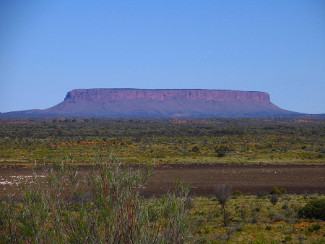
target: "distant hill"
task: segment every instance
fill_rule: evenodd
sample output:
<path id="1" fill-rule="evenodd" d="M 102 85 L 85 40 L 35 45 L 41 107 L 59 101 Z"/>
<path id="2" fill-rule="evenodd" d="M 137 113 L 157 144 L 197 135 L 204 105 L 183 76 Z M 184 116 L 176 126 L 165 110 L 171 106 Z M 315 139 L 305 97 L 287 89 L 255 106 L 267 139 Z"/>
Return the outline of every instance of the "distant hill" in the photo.
<path id="1" fill-rule="evenodd" d="M 242 117 L 248 118 L 275 117 L 287 118 L 306 117 L 321 117 L 325 118 L 325 115 L 310 115 L 293 112 L 282 109 L 271 103 L 269 94 L 264 92 L 250 91 L 218 90 L 196 89 L 76 89 L 67 93 L 64 101 L 50 108 L 42 110 L 30 110 L 5 113 L 1 113 L 0 117 L 102 117 L 115 118 L 119 117 L 124 118 L 159 118 L 182 117 L 196 118 L 217 117 L 239 118 Z"/>

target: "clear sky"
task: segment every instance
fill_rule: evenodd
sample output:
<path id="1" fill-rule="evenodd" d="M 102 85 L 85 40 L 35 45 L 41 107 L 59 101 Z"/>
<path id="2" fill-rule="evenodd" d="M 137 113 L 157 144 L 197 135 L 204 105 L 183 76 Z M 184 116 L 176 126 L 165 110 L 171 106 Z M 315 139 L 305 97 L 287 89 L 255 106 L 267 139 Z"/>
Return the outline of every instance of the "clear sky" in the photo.
<path id="1" fill-rule="evenodd" d="M 196 0 L 114 1 L 106 0 L 99 1 L 55 0 L 50 1 L 35 0 L 0 0 L 0 112 L 51 107 L 62 101 L 69 90 L 80 88 L 172 88 L 228 89 L 252 91 L 264 91 L 270 93 L 271 101 L 282 108 L 298 112 L 315 113 L 325 113 L 325 0 L 317 0 Z"/>

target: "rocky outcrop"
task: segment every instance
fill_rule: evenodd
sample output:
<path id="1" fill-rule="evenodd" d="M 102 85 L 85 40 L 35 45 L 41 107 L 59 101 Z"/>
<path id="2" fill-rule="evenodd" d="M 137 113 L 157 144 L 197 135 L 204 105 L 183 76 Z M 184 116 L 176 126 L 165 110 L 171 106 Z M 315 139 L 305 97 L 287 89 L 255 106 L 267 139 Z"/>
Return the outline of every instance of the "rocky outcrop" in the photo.
<path id="1" fill-rule="evenodd" d="M 74 101 L 83 100 L 103 100 L 113 102 L 117 101 L 134 100 L 159 101 L 174 100 L 195 101 L 199 100 L 214 101 L 249 101 L 266 102 L 270 102 L 270 98 L 268 94 L 264 92 L 246 91 L 218 90 L 189 89 L 77 89 L 67 93 L 65 100 L 70 100 Z"/>
<path id="2" fill-rule="evenodd" d="M 152 118 L 157 117 L 251 117 L 286 116 L 292 113 L 279 108 L 270 102 L 269 94 L 264 92 L 246 91 L 220 90 L 192 89 L 78 89 L 68 92 L 63 102 L 51 108 L 44 110 L 45 113 L 61 116 L 81 116 L 104 117 L 148 117 Z"/>
<path id="3" fill-rule="evenodd" d="M 292 118 L 305 116 L 305 115 L 281 109 L 271 102 L 269 94 L 264 92 L 248 91 L 218 90 L 196 89 L 78 89 L 68 92 L 63 102 L 50 108 L 43 110 L 33 110 L 0 114 L 3 117 L 81 117 L 136 118 L 159 118 L 182 117 L 195 118 L 220 117 L 235 118 L 283 117 Z"/>

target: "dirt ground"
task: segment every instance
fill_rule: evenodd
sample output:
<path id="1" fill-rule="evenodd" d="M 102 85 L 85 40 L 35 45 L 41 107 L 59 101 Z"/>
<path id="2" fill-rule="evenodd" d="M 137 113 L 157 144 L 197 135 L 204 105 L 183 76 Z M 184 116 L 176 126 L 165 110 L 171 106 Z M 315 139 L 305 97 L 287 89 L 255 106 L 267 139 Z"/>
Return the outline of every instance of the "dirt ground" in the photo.
<path id="1" fill-rule="evenodd" d="M 214 164 L 212 165 L 202 164 L 197 165 L 179 166 L 157 170 L 157 173 L 152 177 L 147 189 L 151 194 L 164 191 L 172 186 L 174 181 L 179 178 L 191 185 L 192 189 L 191 193 L 194 195 L 213 195 L 216 185 L 226 184 L 232 186 L 232 190 L 239 190 L 245 193 L 249 193 L 253 194 L 266 192 L 270 192 L 272 188 L 276 186 L 285 188 L 288 193 L 325 193 L 325 165 L 251 165 L 229 164 Z"/>
<path id="2" fill-rule="evenodd" d="M 171 189 L 175 181 L 179 179 L 191 185 L 191 194 L 197 196 L 203 195 L 208 196 L 214 194 L 214 189 L 217 185 L 226 184 L 232 186 L 232 190 L 239 190 L 245 193 L 252 194 L 270 192 L 272 188 L 276 186 L 285 188 L 288 193 L 325 193 L 325 165 L 291 165 L 259 165 L 225 164 L 210 164 L 168 165 L 161 165 L 153 169 L 153 174 L 145 188 L 143 194 L 147 196 L 158 195 L 166 192 Z M 2 166 L 0 169 L 0 199 L 6 199 L 9 195 L 19 199 L 21 195 L 22 186 L 19 184 L 22 182 L 27 186 L 33 182 L 33 171 L 30 167 L 16 166 Z M 84 173 L 88 173 L 91 167 L 81 166 L 80 171 Z M 36 172 L 42 177 L 42 172 L 39 168 Z"/>

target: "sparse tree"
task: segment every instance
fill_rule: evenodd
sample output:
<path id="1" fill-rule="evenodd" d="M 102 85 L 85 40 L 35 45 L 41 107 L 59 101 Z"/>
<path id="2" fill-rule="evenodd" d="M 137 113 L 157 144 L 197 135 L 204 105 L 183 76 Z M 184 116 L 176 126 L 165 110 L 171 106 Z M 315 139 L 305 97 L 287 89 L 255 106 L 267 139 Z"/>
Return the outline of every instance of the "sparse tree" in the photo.
<path id="1" fill-rule="evenodd" d="M 226 205 L 229 199 L 232 194 L 232 190 L 231 186 L 227 185 L 218 185 L 215 189 L 215 195 L 219 203 L 222 207 L 223 221 L 224 226 L 226 226 L 228 222 L 229 217 L 229 213 L 227 212 L 226 211 Z"/>
<path id="2" fill-rule="evenodd" d="M 271 202 L 273 206 L 275 206 L 279 199 L 279 195 L 275 194 L 272 194 L 270 198 L 270 202 Z"/>

